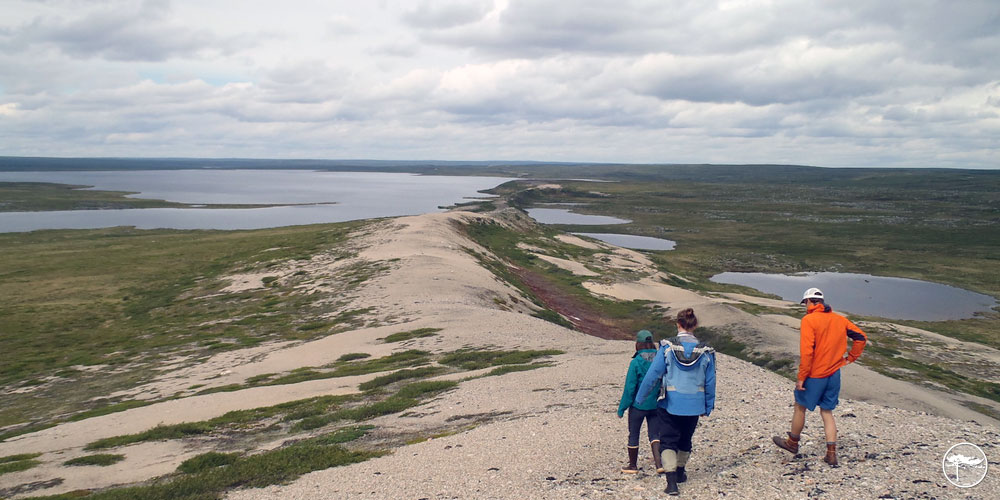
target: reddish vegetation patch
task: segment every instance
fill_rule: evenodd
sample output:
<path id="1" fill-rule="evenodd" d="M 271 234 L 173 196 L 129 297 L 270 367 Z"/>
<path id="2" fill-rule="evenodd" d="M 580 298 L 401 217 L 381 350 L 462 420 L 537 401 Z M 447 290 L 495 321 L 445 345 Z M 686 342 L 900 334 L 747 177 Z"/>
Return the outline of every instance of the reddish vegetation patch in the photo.
<path id="1" fill-rule="evenodd" d="M 574 297 L 562 293 L 557 287 L 541 276 L 528 270 L 516 267 L 512 267 L 513 271 L 530 290 L 551 310 L 559 313 L 569 320 L 575 328 L 584 333 L 604 339 L 620 340 L 633 338 L 630 332 L 626 329 Z"/>

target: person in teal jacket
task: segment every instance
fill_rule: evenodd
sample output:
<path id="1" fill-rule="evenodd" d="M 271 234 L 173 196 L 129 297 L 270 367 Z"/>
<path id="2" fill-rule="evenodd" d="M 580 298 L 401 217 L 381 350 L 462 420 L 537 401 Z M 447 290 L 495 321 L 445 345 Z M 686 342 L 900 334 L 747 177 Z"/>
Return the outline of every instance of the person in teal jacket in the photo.
<path id="1" fill-rule="evenodd" d="M 635 397 L 641 383 L 657 352 L 652 333 L 646 330 L 640 330 L 637 335 L 635 347 L 636 351 L 629 366 L 624 389 L 617 412 L 618 417 L 622 418 L 627 409 L 629 433 L 627 447 L 629 464 L 621 469 L 623 473 L 634 474 L 638 472 L 637 462 L 639 447 L 639 437 L 643 421 L 647 422 L 647 432 L 657 473 L 664 473 L 661 464 L 659 429 L 657 425 L 659 421 L 656 414 L 658 393 L 652 393 L 644 399 L 637 401 Z"/>

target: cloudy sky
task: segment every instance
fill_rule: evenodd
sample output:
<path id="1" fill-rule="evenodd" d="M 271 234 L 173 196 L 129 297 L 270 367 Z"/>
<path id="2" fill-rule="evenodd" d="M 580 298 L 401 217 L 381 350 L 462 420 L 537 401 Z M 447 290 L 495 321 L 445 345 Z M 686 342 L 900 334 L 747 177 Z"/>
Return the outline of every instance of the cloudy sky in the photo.
<path id="1" fill-rule="evenodd" d="M 314 0 L 3 0 L 0 4 L 0 155 L 51 156 L 230 157 L 584 161 L 654 163 L 786 163 L 828 166 L 892 166 L 1000 168 L 1000 1 L 834 0 L 611 0 Z"/>

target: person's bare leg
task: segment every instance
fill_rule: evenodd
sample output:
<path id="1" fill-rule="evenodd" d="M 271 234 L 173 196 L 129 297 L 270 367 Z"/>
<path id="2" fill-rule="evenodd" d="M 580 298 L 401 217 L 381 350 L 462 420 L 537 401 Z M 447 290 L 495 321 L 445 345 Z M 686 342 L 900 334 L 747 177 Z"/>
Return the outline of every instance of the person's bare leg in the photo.
<path id="1" fill-rule="evenodd" d="M 820 411 L 823 422 L 826 439 L 827 451 L 824 461 L 833 466 L 838 465 L 836 450 L 837 430 L 835 421 L 832 410 L 821 409 Z"/>
<path id="2" fill-rule="evenodd" d="M 795 406 L 791 426 L 791 433 L 796 436 L 800 435 L 804 427 L 805 422 L 806 408 L 801 405 L 796 403 Z M 824 419 L 824 427 L 825 425 L 825 417 Z"/>
<path id="3" fill-rule="evenodd" d="M 796 403 L 791 424 L 791 432 L 788 433 L 788 437 L 784 438 L 780 436 L 774 436 L 773 441 L 777 446 L 794 454 L 798 454 L 798 445 L 801 433 L 804 427 L 805 421 L 805 414 L 806 410 L 804 406 Z"/>
<path id="4" fill-rule="evenodd" d="M 821 409 L 820 412 L 822 418 L 827 442 L 832 443 L 837 441 L 837 428 L 832 410 Z"/>

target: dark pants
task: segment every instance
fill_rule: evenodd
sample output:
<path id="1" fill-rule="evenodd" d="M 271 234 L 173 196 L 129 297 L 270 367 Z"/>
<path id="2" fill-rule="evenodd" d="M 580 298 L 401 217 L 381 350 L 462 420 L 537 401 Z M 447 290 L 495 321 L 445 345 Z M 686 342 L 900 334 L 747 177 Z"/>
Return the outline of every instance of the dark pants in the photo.
<path id="1" fill-rule="evenodd" d="M 650 442 L 659 439 L 659 432 L 658 418 L 655 410 L 642 410 L 632 407 L 628 408 L 628 421 L 629 431 L 628 446 L 636 448 L 639 444 L 639 436 L 644 419 L 647 425 L 647 434 Z"/>
<path id="2" fill-rule="evenodd" d="M 692 450 L 692 438 L 699 420 L 699 416 L 687 416 L 673 415 L 661 408 L 657 408 L 657 416 L 660 421 L 659 425 L 660 429 L 660 446 L 661 450 L 669 450 L 689 452 Z"/>

